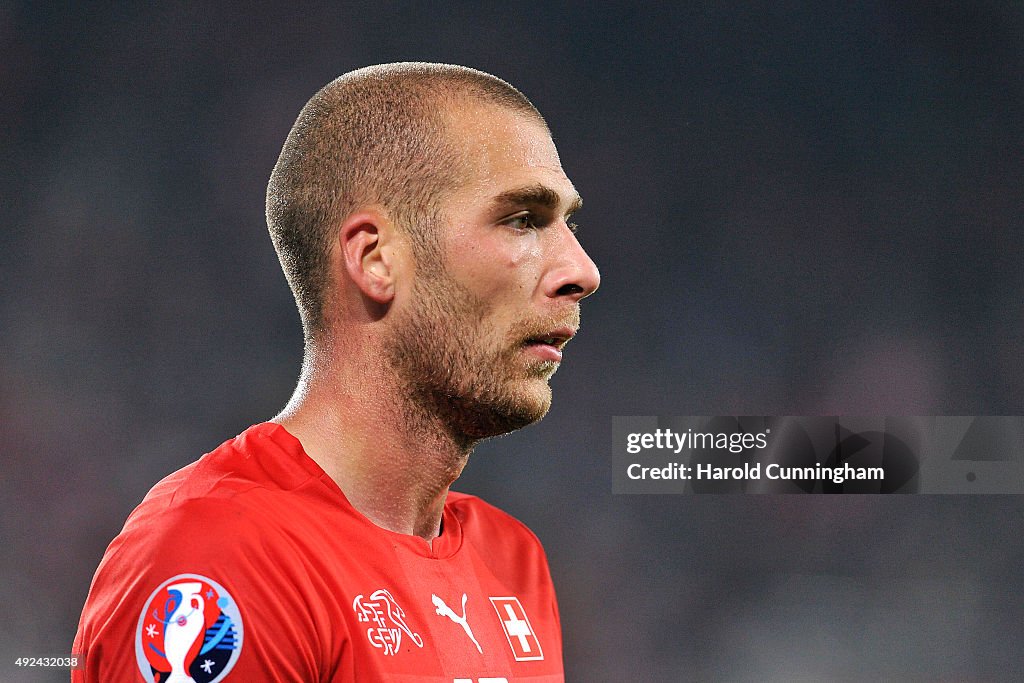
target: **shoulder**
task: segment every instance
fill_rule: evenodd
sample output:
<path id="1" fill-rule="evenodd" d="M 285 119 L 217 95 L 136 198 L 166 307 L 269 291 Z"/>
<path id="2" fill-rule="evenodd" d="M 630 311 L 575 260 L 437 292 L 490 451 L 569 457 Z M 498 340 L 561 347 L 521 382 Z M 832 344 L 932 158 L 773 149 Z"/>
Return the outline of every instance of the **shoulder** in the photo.
<path id="1" fill-rule="evenodd" d="M 294 539 L 308 534 L 311 519 L 318 519 L 323 508 L 333 503 L 331 492 L 321 481 L 322 472 L 304 455 L 297 441 L 276 424 L 264 423 L 250 428 L 157 483 L 128 518 L 122 530 L 107 549 L 97 575 L 109 568 L 154 568 L 167 575 L 223 570 L 237 576 L 242 568 L 268 570 L 279 574 L 304 568 L 297 562 L 291 562 Z"/>
<path id="2" fill-rule="evenodd" d="M 231 498 L 250 491 L 285 491 L 300 489 L 323 473 L 305 455 L 298 441 L 277 424 L 261 423 L 247 429 L 236 437 L 229 439 L 197 460 L 166 477 L 153 487 L 142 503 L 152 506 L 166 506 L 197 498 Z"/>
<path id="3" fill-rule="evenodd" d="M 234 643 L 240 651 L 243 627 L 247 643 L 237 670 L 250 666 L 256 653 L 266 661 L 278 661 L 302 652 L 299 663 L 315 662 L 329 649 L 318 634 L 323 633 L 320 617 L 310 610 L 319 598 L 307 566 L 294 550 L 295 530 L 317 512 L 319 489 L 317 479 L 289 460 L 289 454 L 263 437 L 266 429 L 260 424 L 157 483 L 129 518 L 120 534 L 110 544 L 96 572 L 82 616 L 76 643 L 91 654 L 96 673 L 85 680 L 121 681 L 135 657 L 126 654 L 136 651 L 158 669 L 167 663 L 146 649 L 150 642 L 162 643 L 169 616 L 159 612 L 168 601 L 187 599 L 202 607 L 205 628 L 213 628 L 222 613 L 236 628 Z M 299 667 L 294 680 L 308 680 L 312 673 Z M 278 625 L 273 633 L 266 630 L 268 624 Z"/>
<path id="4" fill-rule="evenodd" d="M 464 539 L 478 548 L 485 549 L 487 554 L 497 559 L 502 556 L 507 556 L 510 560 L 516 558 L 518 562 L 531 557 L 546 566 L 546 558 L 541 542 L 534 532 L 524 523 L 512 515 L 485 501 L 476 496 L 450 491 L 447 503 L 452 513 L 460 522 Z"/>
<path id="5" fill-rule="evenodd" d="M 123 529 L 110 544 L 97 571 L 95 582 L 124 586 L 127 576 L 146 577 L 149 583 L 162 576 L 208 573 L 218 580 L 255 582 L 260 576 L 286 574 L 304 569 L 299 562 L 290 561 L 292 537 L 308 528 L 307 519 L 317 514 L 316 507 L 322 504 L 324 488 L 313 470 L 309 468 L 276 425 L 265 423 L 250 428 L 157 483 L 128 517 Z"/>
<path id="6" fill-rule="evenodd" d="M 138 536 L 140 540 L 157 541 L 169 535 L 192 534 L 193 545 L 216 532 L 227 532 L 226 542 L 244 539 L 248 532 L 264 534 L 270 529 L 286 527 L 293 514 L 301 513 L 302 505 L 318 505 L 325 492 L 318 475 L 322 474 L 303 453 L 297 441 L 276 424 L 264 423 L 250 428 L 157 483 L 129 517 L 120 536 Z"/>
<path id="7" fill-rule="evenodd" d="M 208 574 L 228 582 L 240 574 L 239 567 L 286 570 L 271 556 L 288 518 L 280 511 L 288 506 L 281 495 L 287 478 L 266 473 L 278 457 L 261 441 L 267 426 L 256 425 L 158 482 L 129 516 L 122 530 L 110 544 L 96 573 L 95 582 L 109 581 L 123 587 L 125 575 L 144 576 L 150 581 L 179 574 Z"/>
<path id="8" fill-rule="evenodd" d="M 450 491 L 446 503 L 462 523 L 470 522 L 471 524 L 504 529 L 508 531 L 525 535 L 536 540 L 536 536 L 524 523 L 514 516 L 476 496 L 459 492 Z"/>

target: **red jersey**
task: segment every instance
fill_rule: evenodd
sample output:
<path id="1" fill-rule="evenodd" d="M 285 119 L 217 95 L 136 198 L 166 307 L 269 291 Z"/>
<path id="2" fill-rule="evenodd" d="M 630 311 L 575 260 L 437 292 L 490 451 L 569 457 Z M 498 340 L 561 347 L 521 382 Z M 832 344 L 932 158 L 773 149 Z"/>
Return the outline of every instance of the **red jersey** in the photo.
<path id="1" fill-rule="evenodd" d="M 72 672 L 72 683 L 213 683 L 220 681 L 354 682 L 403 681 L 458 683 L 551 682 L 564 680 L 559 616 L 546 558 L 538 540 L 522 523 L 475 497 L 450 492 L 444 505 L 441 535 L 429 544 L 421 538 L 383 530 L 354 509 L 334 482 L 303 450 L 299 441 L 278 424 L 259 424 L 158 483 L 129 517 L 122 532 L 111 542 L 95 575 L 72 650 L 84 655 L 84 668 Z"/>

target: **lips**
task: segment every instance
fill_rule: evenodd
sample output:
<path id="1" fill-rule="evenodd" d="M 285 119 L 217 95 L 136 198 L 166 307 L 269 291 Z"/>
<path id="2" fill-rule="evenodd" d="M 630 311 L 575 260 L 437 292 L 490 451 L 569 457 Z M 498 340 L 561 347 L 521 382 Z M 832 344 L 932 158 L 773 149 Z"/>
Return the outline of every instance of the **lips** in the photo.
<path id="1" fill-rule="evenodd" d="M 575 335 L 575 331 L 567 327 L 563 327 L 530 337 L 527 341 L 529 343 L 542 344 L 554 346 L 558 348 L 562 347 Z"/>
<path id="2" fill-rule="evenodd" d="M 576 332 L 572 327 L 564 326 L 534 335 L 526 339 L 524 344 L 545 360 L 560 362 L 562 358 L 562 349 L 575 334 Z"/>

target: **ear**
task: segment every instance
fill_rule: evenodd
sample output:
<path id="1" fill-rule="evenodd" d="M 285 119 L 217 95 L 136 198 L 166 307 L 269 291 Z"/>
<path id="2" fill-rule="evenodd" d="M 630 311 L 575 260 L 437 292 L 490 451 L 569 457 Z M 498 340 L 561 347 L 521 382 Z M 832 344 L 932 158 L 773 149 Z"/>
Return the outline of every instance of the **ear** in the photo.
<path id="1" fill-rule="evenodd" d="M 361 209 L 348 217 L 341 226 L 338 237 L 344 266 L 349 277 L 366 297 L 380 304 L 389 304 L 395 293 L 395 261 L 393 252 L 394 226 L 383 212 L 375 209 Z"/>

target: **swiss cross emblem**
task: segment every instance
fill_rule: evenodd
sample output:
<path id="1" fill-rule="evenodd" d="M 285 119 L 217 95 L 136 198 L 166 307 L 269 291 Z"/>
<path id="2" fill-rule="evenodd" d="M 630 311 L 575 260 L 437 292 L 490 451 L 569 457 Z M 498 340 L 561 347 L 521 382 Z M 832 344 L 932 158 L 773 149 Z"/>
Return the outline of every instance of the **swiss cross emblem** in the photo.
<path id="1" fill-rule="evenodd" d="M 539 641 L 522 606 L 517 597 L 489 597 L 490 601 L 496 612 L 516 661 L 522 661 L 543 660 L 544 658 Z"/>

